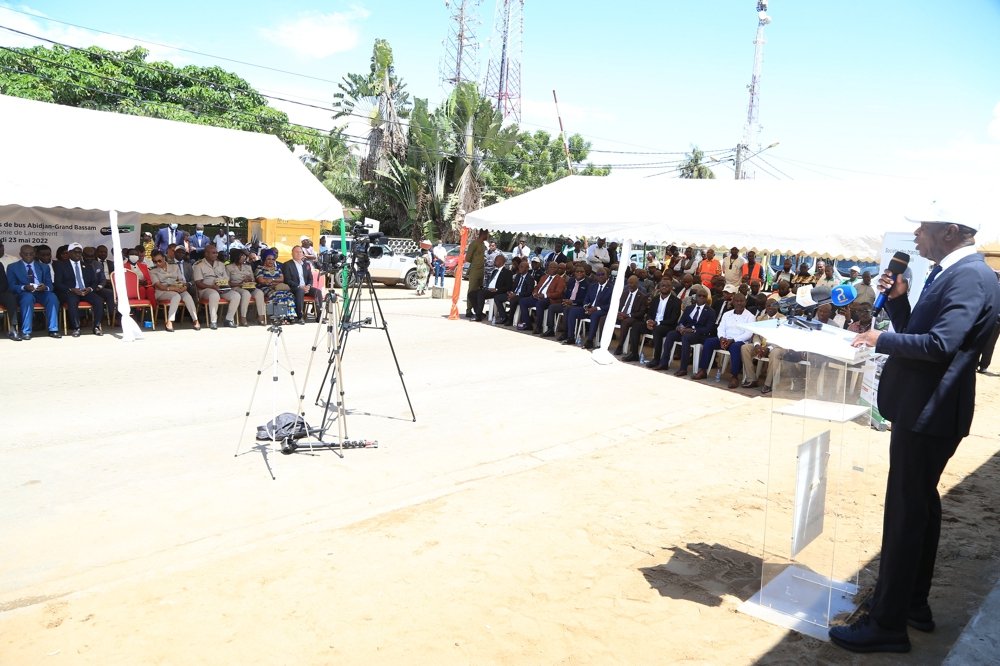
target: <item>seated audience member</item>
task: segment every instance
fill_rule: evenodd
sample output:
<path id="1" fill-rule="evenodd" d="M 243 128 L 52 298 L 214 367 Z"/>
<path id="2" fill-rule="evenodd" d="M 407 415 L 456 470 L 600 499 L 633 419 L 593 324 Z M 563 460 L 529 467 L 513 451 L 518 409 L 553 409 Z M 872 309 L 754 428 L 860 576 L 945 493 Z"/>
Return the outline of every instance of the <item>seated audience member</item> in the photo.
<path id="1" fill-rule="evenodd" d="M 212 242 L 215 246 L 219 254 L 220 259 L 225 260 L 229 257 L 229 235 L 224 227 L 220 227 L 215 235 L 212 239 Z"/>
<path id="2" fill-rule="evenodd" d="M 841 284 L 848 284 L 853 286 L 859 284 L 861 281 L 861 270 L 859 266 L 854 265 L 849 268 L 849 277 L 842 280 Z"/>
<path id="3" fill-rule="evenodd" d="M 141 244 L 144 250 L 144 257 L 151 257 L 151 253 L 155 246 L 152 232 L 147 231 L 143 233 Z"/>
<path id="4" fill-rule="evenodd" d="M 645 311 L 648 300 L 646 296 L 639 288 L 639 278 L 634 275 L 627 279 L 626 288 L 622 293 L 619 302 L 616 318 L 620 329 L 618 346 L 612 351 L 615 356 L 623 354 L 625 342 L 633 325 L 643 326 L 645 322 Z M 634 340 L 629 349 L 635 354 Z"/>
<path id="5" fill-rule="evenodd" d="M 609 250 L 606 246 L 605 239 L 599 237 L 595 243 L 588 247 L 586 255 L 586 260 L 595 271 L 599 268 L 609 268 L 612 262 Z"/>
<path id="6" fill-rule="evenodd" d="M 213 331 L 217 329 L 218 310 L 220 302 L 224 299 L 228 302 L 224 326 L 230 328 L 236 328 L 238 324 L 234 320 L 240 304 L 241 299 L 240 294 L 230 289 L 228 272 L 224 263 L 218 259 L 218 252 L 213 244 L 209 244 L 203 249 L 204 257 L 194 264 L 192 271 L 199 298 L 207 303 L 210 327 Z"/>
<path id="7" fill-rule="evenodd" d="M 709 293 L 709 303 L 717 312 L 724 299 L 731 298 L 731 294 L 736 293 L 738 287 L 726 285 L 723 276 L 715 276 L 712 280 Z M 728 292 L 729 296 L 725 296 Z M 726 290 L 729 286 L 729 291 Z"/>
<path id="8" fill-rule="evenodd" d="M 104 245 L 99 245 L 95 247 L 96 259 L 101 263 L 108 281 L 105 286 L 111 288 L 110 278 L 114 271 L 114 262 L 109 259 L 108 248 Z"/>
<path id="9" fill-rule="evenodd" d="M 740 349 L 752 336 L 751 332 L 740 327 L 743 324 L 750 324 L 755 320 L 754 315 L 746 309 L 746 298 L 743 294 L 737 293 L 732 296 L 732 309 L 722 316 L 715 336 L 708 338 L 704 341 L 701 357 L 698 362 L 707 364 L 710 360 L 713 353 L 719 349 L 729 352 L 731 376 L 728 386 L 731 389 L 739 387 L 743 366 Z M 696 368 L 696 372 L 692 378 L 696 380 L 707 378 L 707 374 L 705 369 Z"/>
<path id="10" fill-rule="evenodd" d="M 652 333 L 653 355 L 650 365 L 655 366 L 659 364 L 663 338 L 676 327 L 681 313 L 681 302 L 673 292 L 670 280 L 662 279 L 659 286 L 659 294 L 648 300 L 644 320 L 639 320 L 633 323 L 628 332 L 630 353 L 621 360 L 628 362 L 638 361 L 642 336 Z"/>
<path id="11" fill-rule="evenodd" d="M 548 267 L 543 268 L 541 260 L 539 257 L 535 256 L 530 259 L 530 267 L 529 271 L 536 284 L 541 280 L 542 280 L 547 273 Z"/>
<path id="12" fill-rule="evenodd" d="M 511 272 L 506 266 L 506 258 L 504 254 L 497 253 L 493 261 L 493 270 L 483 289 L 478 290 L 475 294 L 474 312 L 476 321 L 481 322 L 485 318 L 484 311 L 485 304 L 488 299 L 492 299 L 494 303 L 496 318 L 501 320 L 505 318 L 504 303 L 512 286 L 513 280 Z"/>
<path id="13" fill-rule="evenodd" d="M 196 305 L 188 289 L 186 281 L 182 278 L 176 263 L 172 264 L 168 263 L 164 254 L 158 250 L 154 250 L 152 257 L 154 268 L 149 272 L 155 292 L 156 302 L 168 301 L 168 307 L 167 320 L 164 325 L 168 332 L 174 332 L 173 324 L 179 305 L 183 302 L 194 324 L 194 330 L 201 330 Z"/>
<path id="14" fill-rule="evenodd" d="M 675 292 L 678 297 L 682 310 L 693 304 L 695 300 L 695 293 L 692 289 L 694 285 L 694 280 L 691 275 L 684 273 L 681 278 L 681 284 L 680 289 Z"/>
<path id="15" fill-rule="evenodd" d="M 535 285 L 534 281 L 529 271 L 530 266 L 529 261 L 514 257 L 517 262 L 517 270 L 512 282 L 512 286 L 507 295 L 507 299 L 506 309 L 504 313 L 503 325 L 512 326 L 516 308 L 517 308 L 522 298 L 530 296 Z"/>
<path id="16" fill-rule="evenodd" d="M 792 291 L 797 291 L 798 288 L 805 285 L 814 285 L 815 280 L 812 274 L 810 273 L 808 264 L 805 262 L 799 263 L 798 271 L 791 282 Z"/>
<path id="17" fill-rule="evenodd" d="M 0 306 L 3 306 L 6 313 L 8 328 L 8 337 L 13 341 L 21 341 L 20 324 L 18 317 L 18 300 L 14 293 L 11 291 L 7 277 L 6 269 L 2 263 L 0 263 Z M 0 241 L 0 258 L 3 258 L 5 252 L 3 243 Z"/>
<path id="18" fill-rule="evenodd" d="M 311 295 L 318 304 L 322 297 L 321 291 L 312 286 L 312 273 L 310 264 L 304 260 L 304 256 L 301 247 L 296 246 L 292 248 L 292 258 L 282 265 L 284 281 L 288 286 L 295 300 L 295 310 L 298 316 L 297 323 L 304 324 L 304 295 Z"/>
<path id="19" fill-rule="evenodd" d="M 265 302 L 264 292 L 256 286 L 256 280 L 252 269 L 247 261 L 248 257 L 247 252 L 243 249 L 230 249 L 230 262 L 227 266 L 227 271 L 229 275 L 229 283 L 233 291 L 239 292 L 240 300 L 240 306 L 239 310 L 243 325 L 247 325 L 247 317 L 251 299 L 254 303 L 258 322 L 262 325 L 266 325 Z"/>
<path id="20" fill-rule="evenodd" d="M 566 282 L 563 295 L 559 302 L 550 304 L 546 311 L 544 330 L 541 337 L 552 337 L 558 332 L 565 331 L 565 313 L 569 308 L 584 305 L 590 283 L 586 278 L 586 271 L 585 266 L 579 263 L 574 266 L 574 273 Z M 559 313 L 564 313 L 564 320 L 558 324 L 560 330 L 556 329 L 556 320 Z"/>
<path id="21" fill-rule="evenodd" d="M 297 317 L 295 306 L 295 298 L 288 286 L 284 281 L 283 271 L 277 264 L 276 259 L 278 253 L 276 249 L 269 248 L 262 251 L 262 262 L 255 272 L 255 276 L 258 286 L 263 292 L 267 301 L 271 301 L 278 310 L 284 310 L 292 320 Z"/>
<path id="22" fill-rule="evenodd" d="M 755 333 L 750 342 L 741 347 L 741 353 L 745 378 L 742 388 L 754 388 L 761 387 L 761 393 L 770 393 L 776 367 L 781 363 L 785 350 L 769 343 L 765 337 Z M 772 300 L 768 302 L 764 312 L 756 317 L 756 321 L 760 322 L 774 319 L 782 319 L 786 317 L 778 311 L 778 303 Z M 765 376 L 762 386 L 761 381 L 762 372 Z M 761 362 L 762 359 L 769 359 L 767 363 Z M 756 369 L 752 363 L 757 362 Z"/>
<path id="23" fill-rule="evenodd" d="M 843 328 L 846 322 L 846 318 L 839 313 L 835 314 L 833 307 L 830 303 L 823 303 L 816 309 L 816 320 L 825 325 L 833 326 L 837 328 Z"/>
<path id="24" fill-rule="evenodd" d="M 55 252 L 55 261 L 58 262 L 69 260 L 68 259 L 69 244 L 58 246 Z"/>
<path id="25" fill-rule="evenodd" d="M 17 298 L 21 316 L 21 340 L 31 340 L 33 330 L 34 304 L 41 304 L 44 308 L 49 337 L 56 338 L 62 337 L 58 330 L 58 299 L 53 292 L 53 283 L 47 267 L 35 260 L 35 249 L 30 245 L 23 245 L 20 250 L 21 261 L 10 264 L 6 269 L 8 288 Z"/>
<path id="26" fill-rule="evenodd" d="M 727 284 L 723 288 L 718 296 L 714 292 L 709 302 L 712 306 L 715 313 L 714 325 L 717 327 L 721 322 L 722 317 L 734 307 L 732 303 L 733 298 L 738 292 L 736 287 Z"/>
<path id="27" fill-rule="evenodd" d="M 871 284 L 872 277 L 869 271 L 864 271 L 861 276 L 861 280 L 853 285 L 857 293 L 854 303 L 861 304 L 873 305 L 876 298 L 876 293 Z"/>
<path id="28" fill-rule="evenodd" d="M 124 270 L 135 274 L 137 278 L 139 287 L 138 294 L 140 298 L 151 302 L 155 302 L 155 291 L 152 286 L 148 267 L 144 261 L 142 261 L 144 251 L 140 245 L 136 247 L 128 249 L 123 248 L 123 253 L 127 252 L 127 256 L 124 262 Z M 118 289 L 123 290 L 125 285 L 120 285 Z"/>
<path id="29" fill-rule="evenodd" d="M 606 316 L 610 309 L 612 287 L 608 282 L 608 269 L 601 267 L 594 270 L 596 281 L 590 286 L 583 306 L 569 308 L 566 313 L 567 334 L 556 339 L 566 344 L 575 344 L 574 338 L 577 320 L 584 318 L 590 321 L 584 346 L 587 349 L 593 349 L 593 342 L 602 319 Z"/>
<path id="30" fill-rule="evenodd" d="M 536 308 L 533 328 L 536 333 L 541 333 L 545 312 L 551 304 L 561 301 L 565 287 L 565 281 L 563 277 L 558 275 L 558 264 L 550 263 L 542 280 L 536 280 L 536 284 L 531 296 L 521 299 L 519 304 L 520 320 L 517 330 L 524 330 L 529 328 L 529 311 L 532 307 Z"/>
<path id="31" fill-rule="evenodd" d="M 40 265 L 43 271 L 47 276 L 49 282 L 52 282 L 54 278 L 51 265 L 52 257 L 52 251 L 50 247 L 44 243 L 40 245 L 34 246 L 35 254 L 35 263 Z"/>
<path id="32" fill-rule="evenodd" d="M 686 376 L 691 357 L 691 345 L 700 344 L 711 335 L 714 328 L 715 312 L 708 304 L 708 289 L 701 285 L 693 287 L 695 295 L 695 303 L 684 310 L 675 329 L 664 336 L 662 348 L 659 352 L 660 361 L 658 365 L 649 365 L 651 369 L 666 370 L 669 364 L 673 344 L 680 341 L 682 345 L 680 367 L 675 376 Z"/>
<path id="33" fill-rule="evenodd" d="M 822 276 L 816 281 L 816 286 L 832 288 L 841 284 L 841 279 L 834 274 L 834 264 L 832 261 L 824 264 Z"/>
<path id="34" fill-rule="evenodd" d="M 105 300 L 99 292 L 99 282 L 93 268 L 83 262 L 82 246 L 75 242 L 68 246 L 65 260 L 55 262 L 55 275 L 54 290 L 60 301 L 65 305 L 68 322 L 72 337 L 80 337 L 80 318 L 79 305 L 81 301 L 91 304 L 93 317 L 93 333 L 98 336 L 103 335 L 101 323 L 104 315 Z"/>
<path id="35" fill-rule="evenodd" d="M 855 301 L 850 308 L 852 321 L 847 328 L 850 332 L 857 333 L 862 333 L 871 329 L 873 318 L 873 312 L 871 306 L 864 304 L 859 304 Z"/>
<path id="36" fill-rule="evenodd" d="M 778 281 L 776 284 L 776 289 L 767 296 L 767 300 L 769 301 L 782 299 L 790 295 L 791 291 L 790 282 L 784 279 Z"/>
<path id="37" fill-rule="evenodd" d="M 187 249 L 182 245 L 177 245 L 174 250 L 174 258 L 179 274 L 188 285 L 188 292 L 196 302 L 198 298 L 198 292 L 197 287 L 194 282 L 193 269 L 193 263 L 187 257 Z"/>

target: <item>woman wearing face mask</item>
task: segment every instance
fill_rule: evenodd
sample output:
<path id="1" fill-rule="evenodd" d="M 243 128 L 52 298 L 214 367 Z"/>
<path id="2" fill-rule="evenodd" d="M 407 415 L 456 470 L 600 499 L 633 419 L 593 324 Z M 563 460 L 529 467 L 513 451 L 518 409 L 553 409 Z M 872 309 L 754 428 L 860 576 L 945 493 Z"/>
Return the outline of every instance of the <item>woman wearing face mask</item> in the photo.
<path id="1" fill-rule="evenodd" d="M 229 275 L 231 288 L 240 293 L 240 315 L 243 325 L 247 326 L 247 318 L 250 302 L 252 297 L 255 304 L 256 313 L 260 324 L 265 326 L 265 299 L 263 291 L 255 286 L 256 281 L 253 270 L 247 262 L 247 254 L 245 250 L 239 249 L 230 250 L 231 263 L 227 265 L 227 271 Z"/>
<path id="2" fill-rule="evenodd" d="M 124 270 L 134 272 L 138 279 L 140 297 L 149 301 L 155 303 L 155 289 L 153 288 L 149 268 L 143 260 L 144 256 L 144 248 L 140 245 L 130 250 L 125 262 Z"/>

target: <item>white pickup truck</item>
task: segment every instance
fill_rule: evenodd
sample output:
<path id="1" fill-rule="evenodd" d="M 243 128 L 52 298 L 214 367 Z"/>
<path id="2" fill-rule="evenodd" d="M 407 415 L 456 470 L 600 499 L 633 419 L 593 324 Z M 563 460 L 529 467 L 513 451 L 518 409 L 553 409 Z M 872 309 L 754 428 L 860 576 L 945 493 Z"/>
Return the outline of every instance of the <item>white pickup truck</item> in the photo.
<path id="1" fill-rule="evenodd" d="M 392 285 L 402 284 L 411 289 L 417 289 L 417 274 L 415 261 L 416 257 L 396 253 L 386 245 L 370 244 L 369 252 L 376 247 L 381 249 L 381 256 L 377 258 L 370 258 L 369 272 L 373 283 Z M 333 251 L 339 252 L 341 247 L 340 236 L 325 236 L 327 245 Z M 347 240 L 347 263 L 350 267 L 352 263 L 352 240 Z M 336 272 L 335 282 L 338 287 L 342 287 L 342 272 Z"/>

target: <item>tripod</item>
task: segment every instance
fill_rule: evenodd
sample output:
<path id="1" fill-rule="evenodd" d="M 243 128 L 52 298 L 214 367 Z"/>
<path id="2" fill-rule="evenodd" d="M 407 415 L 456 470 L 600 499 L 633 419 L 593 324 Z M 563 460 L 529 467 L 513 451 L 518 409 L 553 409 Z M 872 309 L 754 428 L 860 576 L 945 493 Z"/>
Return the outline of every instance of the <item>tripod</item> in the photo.
<path id="1" fill-rule="evenodd" d="M 411 414 L 411 418 L 415 422 L 416 418 L 395 350 L 388 329 L 388 325 L 377 296 L 368 269 L 352 271 L 351 278 L 348 283 L 352 286 L 350 295 L 343 305 L 340 312 L 341 322 L 340 334 L 336 338 L 320 388 L 316 398 L 316 404 L 320 405 L 323 386 L 327 384 L 331 369 L 335 369 L 335 377 L 328 385 L 327 399 L 324 404 L 325 408 L 322 434 L 328 425 L 326 419 L 335 385 L 340 380 L 340 391 L 338 405 L 342 414 L 346 412 L 343 403 L 343 388 L 339 365 L 346 348 L 347 339 L 351 330 L 367 328 L 372 329 L 380 329 L 384 331 Z M 372 309 L 372 316 L 359 320 L 361 314 L 362 292 L 363 288 L 367 288 L 368 301 Z M 343 432 L 346 437 L 346 421 Z"/>
<path id="2" fill-rule="evenodd" d="M 300 421 L 304 424 L 304 414 L 302 410 L 304 395 L 299 391 L 294 371 L 291 367 L 287 348 L 282 337 L 283 331 L 281 324 L 275 323 L 268 328 L 269 335 L 262 358 L 257 370 L 255 382 L 246 412 L 244 421 L 234 457 L 239 455 L 263 372 L 266 367 L 270 364 L 272 377 L 271 410 L 273 415 L 270 441 L 272 450 L 278 450 L 278 442 L 282 440 L 282 448 L 287 438 L 279 438 L 277 432 L 277 393 L 276 384 L 279 380 L 279 369 L 287 370 L 291 379 L 294 394 L 298 400 L 298 404 L 292 429 L 297 431 Z M 257 445 L 263 454 L 272 480 L 275 478 L 266 457 L 267 453 L 265 445 Z M 279 360 L 279 344 L 280 350 L 285 366 Z M 270 363 L 267 361 L 270 352 Z"/>

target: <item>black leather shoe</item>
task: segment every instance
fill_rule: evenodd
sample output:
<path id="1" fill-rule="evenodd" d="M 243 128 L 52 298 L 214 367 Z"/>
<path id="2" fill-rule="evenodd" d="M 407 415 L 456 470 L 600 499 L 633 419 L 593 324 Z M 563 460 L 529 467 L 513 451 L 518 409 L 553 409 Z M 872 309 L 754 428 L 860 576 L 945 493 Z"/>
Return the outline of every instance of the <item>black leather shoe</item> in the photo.
<path id="1" fill-rule="evenodd" d="M 217 330 L 218 328 L 218 326 L 216 322 L 212 322 L 211 324 L 210 322 L 210 329 L 213 330 Z"/>
<path id="2" fill-rule="evenodd" d="M 586 341 L 584 345 L 584 349 L 590 350 L 594 349 L 594 345 L 593 341 Z"/>
<path id="3" fill-rule="evenodd" d="M 29 341 L 32 339 L 32 335 L 30 333 L 28 334 L 23 334 L 20 339 L 25 341 Z"/>
<path id="4" fill-rule="evenodd" d="M 559 335 L 561 336 L 556 337 L 555 341 L 558 342 L 564 342 L 567 340 L 567 336 L 563 335 Z"/>
<path id="5" fill-rule="evenodd" d="M 832 643 L 851 652 L 863 653 L 882 652 L 904 653 L 910 651 L 910 643 L 905 628 L 900 630 L 889 630 L 881 628 L 876 621 L 869 616 L 865 616 L 852 624 L 832 627 L 828 632 Z"/>
<path id="6" fill-rule="evenodd" d="M 541 337 L 554 337 L 554 335 L 555 335 L 553 331 L 546 331 L 541 334 Z"/>
<path id="7" fill-rule="evenodd" d="M 57 331 L 50 331 L 48 334 L 49 337 L 55 339 L 59 339 L 63 336 Z"/>
<path id="8" fill-rule="evenodd" d="M 93 334 L 96 336 L 103 336 L 103 331 L 100 325 L 93 328 Z"/>
<path id="9" fill-rule="evenodd" d="M 237 324 L 232 320 L 226 320 L 224 324 L 225 328 L 237 328 Z"/>
<path id="10" fill-rule="evenodd" d="M 71 336 L 75 338 L 81 337 L 80 336 L 80 331 L 77 327 L 77 329 L 72 329 L 71 332 Z"/>
<path id="11" fill-rule="evenodd" d="M 614 356 L 619 356 L 623 354 L 623 349 L 620 347 L 615 347 L 612 352 Z"/>
<path id="12" fill-rule="evenodd" d="M 627 362 L 631 363 L 639 361 L 639 356 L 632 354 L 624 356 L 621 360 L 623 362 Z"/>
<path id="13" fill-rule="evenodd" d="M 925 604 L 918 607 L 911 607 L 908 612 L 907 619 L 908 626 L 926 633 L 933 632 L 936 626 L 929 605 Z"/>
<path id="14" fill-rule="evenodd" d="M 16 342 L 16 341 L 20 341 L 23 339 L 22 338 L 17 330 L 11 330 L 8 335 L 9 339 Z"/>

